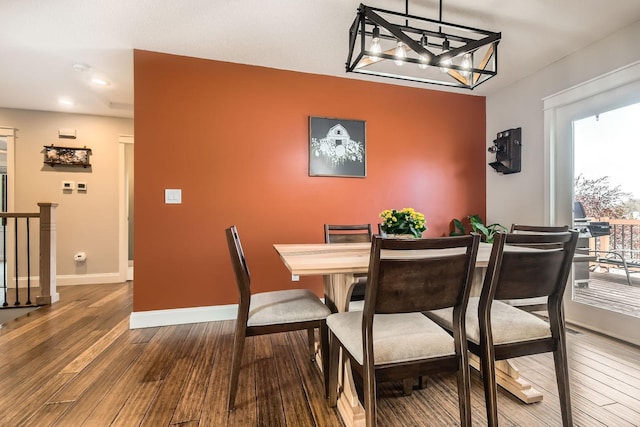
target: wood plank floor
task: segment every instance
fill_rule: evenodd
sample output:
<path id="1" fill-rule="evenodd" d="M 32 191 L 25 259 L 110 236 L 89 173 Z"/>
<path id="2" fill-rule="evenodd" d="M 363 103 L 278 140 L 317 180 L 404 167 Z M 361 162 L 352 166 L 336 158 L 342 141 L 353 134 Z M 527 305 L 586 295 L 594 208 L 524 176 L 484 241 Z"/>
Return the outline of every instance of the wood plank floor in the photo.
<path id="1" fill-rule="evenodd" d="M 241 375 L 236 410 L 230 414 L 225 409 L 233 330 L 233 321 L 128 330 L 128 319 L 132 305 L 132 286 L 124 284 L 60 287 L 61 302 L 35 311 L 4 325 L 0 331 L 0 426 L 341 426 L 339 418 L 322 397 L 322 379 L 315 366 L 308 359 L 305 333 L 279 334 L 248 339 Z M 571 331 L 569 343 L 574 418 L 577 426 L 640 426 L 640 349 L 586 331 Z M 454 426 L 459 424 L 455 380 L 453 376 L 432 376 L 425 390 L 415 390 L 412 396 L 403 398 L 401 383 L 386 383 L 379 386 L 379 425 L 384 426 Z M 517 359 L 522 376 L 530 380 L 545 396 L 542 402 L 530 405 L 523 404 L 501 391 L 499 401 L 501 426 L 561 426 L 552 357 L 547 354 Z M 473 425 L 486 425 L 483 390 L 479 376 L 472 373 Z"/>

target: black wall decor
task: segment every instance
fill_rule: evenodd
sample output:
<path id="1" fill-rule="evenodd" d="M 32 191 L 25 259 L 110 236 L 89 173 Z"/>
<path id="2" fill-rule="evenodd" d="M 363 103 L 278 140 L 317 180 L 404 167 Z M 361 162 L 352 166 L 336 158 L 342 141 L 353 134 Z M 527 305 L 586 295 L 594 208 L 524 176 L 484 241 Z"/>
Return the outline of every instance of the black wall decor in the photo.
<path id="1" fill-rule="evenodd" d="M 517 173 L 521 171 L 521 128 L 516 128 L 498 132 L 496 138 L 493 142 L 493 146 L 489 147 L 488 151 L 496 154 L 496 161 L 488 164 L 495 170 L 500 173 L 507 174 Z"/>
<path id="2" fill-rule="evenodd" d="M 315 117 L 309 117 L 309 127 L 310 131 L 309 150 L 309 176 L 366 177 L 366 136 L 365 129 L 366 121 L 356 120 Z"/>

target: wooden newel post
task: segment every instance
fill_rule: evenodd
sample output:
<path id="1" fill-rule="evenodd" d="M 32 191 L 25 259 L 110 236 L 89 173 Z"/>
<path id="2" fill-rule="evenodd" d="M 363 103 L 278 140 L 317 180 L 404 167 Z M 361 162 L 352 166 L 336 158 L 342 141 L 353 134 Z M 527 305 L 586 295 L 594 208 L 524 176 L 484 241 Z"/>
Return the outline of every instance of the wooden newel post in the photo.
<path id="1" fill-rule="evenodd" d="M 59 295 L 56 289 L 56 211 L 57 203 L 38 203 L 40 210 L 40 265 L 39 280 L 41 295 L 36 298 L 36 303 L 46 305 L 59 301 Z"/>

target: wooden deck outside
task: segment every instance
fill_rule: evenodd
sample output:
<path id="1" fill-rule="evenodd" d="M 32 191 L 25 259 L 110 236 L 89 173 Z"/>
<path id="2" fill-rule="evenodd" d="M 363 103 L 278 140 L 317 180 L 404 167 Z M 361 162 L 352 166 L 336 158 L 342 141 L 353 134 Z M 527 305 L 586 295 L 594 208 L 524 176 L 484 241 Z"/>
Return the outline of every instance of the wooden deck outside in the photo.
<path id="1" fill-rule="evenodd" d="M 635 317 L 640 317 L 640 278 L 636 277 L 632 277 L 632 286 L 629 286 L 624 275 L 620 275 L 608 273 L 597 273 L 591 272 L 589 286 L 584 288 L 574 287 L 573 292 L 573 301 Z"/>

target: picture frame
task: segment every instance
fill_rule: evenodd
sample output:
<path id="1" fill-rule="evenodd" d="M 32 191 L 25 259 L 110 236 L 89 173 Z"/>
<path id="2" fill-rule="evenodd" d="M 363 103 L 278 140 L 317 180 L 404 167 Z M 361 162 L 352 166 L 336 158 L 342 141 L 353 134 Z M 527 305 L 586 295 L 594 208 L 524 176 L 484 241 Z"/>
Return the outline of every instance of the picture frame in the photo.
<path id="1" fill-rule="evenodd" d="M 362 178 L 366 177 L 366 122 L 361 120 L 332 118 L 309 116 L 309 176 L 342 177 L 355 177 Z"/>
<path id="2" fill-rule="evenodd" d="M 91 166 L 90 161 L 90 157 L 92 153 L 92 149 L 85 147 L 81 148 L 75 147 L 64 147 L 51 145 L 49 146 L 44 146 L 44 163 L 53 167 L 57 165 L 68 166 L 78 166 L 86 168 Z"/>

